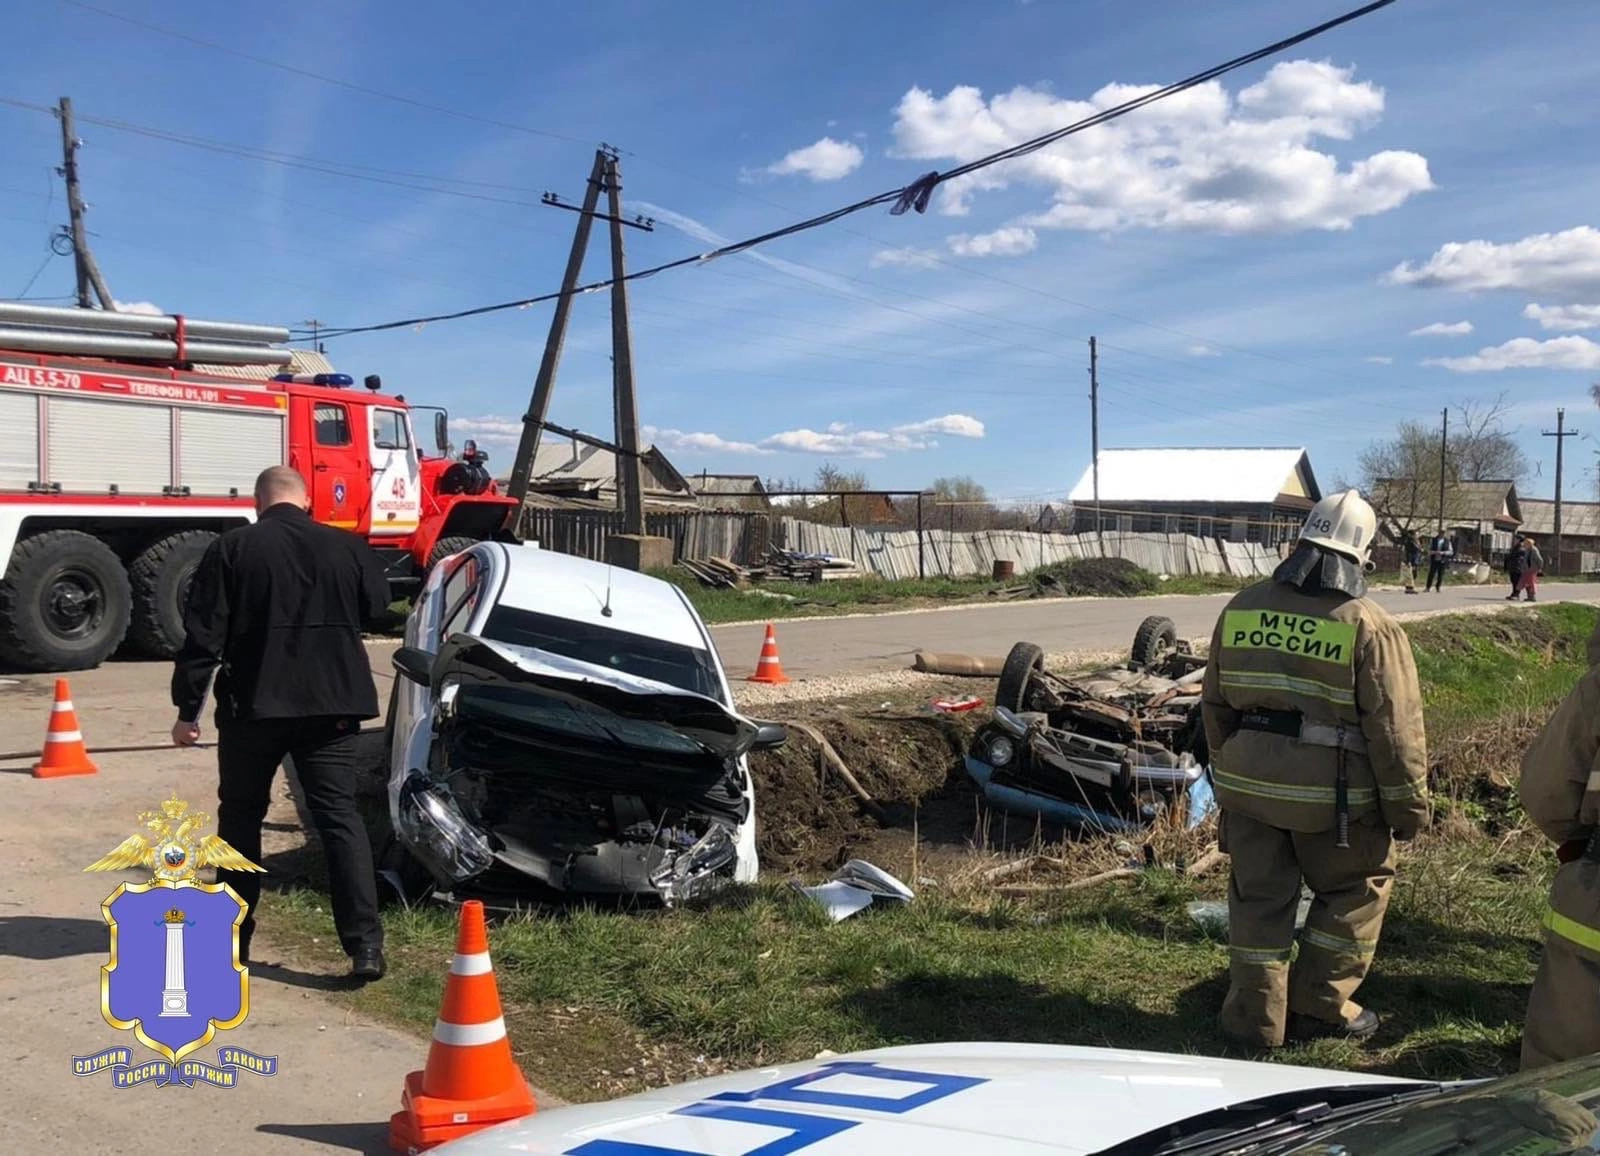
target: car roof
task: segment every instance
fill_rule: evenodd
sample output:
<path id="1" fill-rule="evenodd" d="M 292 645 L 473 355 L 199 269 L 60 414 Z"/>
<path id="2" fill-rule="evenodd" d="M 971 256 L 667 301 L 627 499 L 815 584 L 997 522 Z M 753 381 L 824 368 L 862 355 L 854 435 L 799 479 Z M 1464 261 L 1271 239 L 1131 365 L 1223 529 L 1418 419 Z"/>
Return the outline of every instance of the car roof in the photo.
<path id="1" fill-rule="evenodd" d="M 640 635 L 698 650 L 709 650 L 708 640 L 701 621 L 679 589 L 671 583 L 638 572 L 534 546 L 496 544 L 503 553 L 505 577 L 496 604 L 600 627 Z M 609 600 L 610 616 L 602 613 Z"/>

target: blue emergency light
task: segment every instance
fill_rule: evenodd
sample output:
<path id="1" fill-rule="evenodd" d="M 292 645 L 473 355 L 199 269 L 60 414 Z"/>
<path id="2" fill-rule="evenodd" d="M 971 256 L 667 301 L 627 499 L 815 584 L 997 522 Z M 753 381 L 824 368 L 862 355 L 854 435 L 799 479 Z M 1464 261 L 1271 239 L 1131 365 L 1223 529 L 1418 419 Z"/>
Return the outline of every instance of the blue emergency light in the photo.
<path id="1" fill-rule="evenodd" d="M 353 377 L 347 374 L 333 373 L 311 374 L 299 374 L 281 373 L 272 379 L 277 382 L 285 383 L 308 384 L 338 388 L 353 386 Z"/>

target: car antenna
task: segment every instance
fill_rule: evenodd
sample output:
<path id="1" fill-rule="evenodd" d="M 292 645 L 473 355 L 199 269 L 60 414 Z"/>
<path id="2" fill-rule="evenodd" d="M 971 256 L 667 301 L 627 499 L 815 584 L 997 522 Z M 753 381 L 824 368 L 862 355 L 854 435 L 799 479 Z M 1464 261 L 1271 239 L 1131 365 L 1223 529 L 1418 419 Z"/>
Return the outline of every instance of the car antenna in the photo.
<path id="1" fill-rule="evenodd" d="M 611 606 L 612 588 L 612 575 L 613 569 L 612 565 L 608 564 L 607 571 L 607 579 L 606 596 L 601 610 L 602 616 L 608 618 L 612 617 L 613 613 Z"/>

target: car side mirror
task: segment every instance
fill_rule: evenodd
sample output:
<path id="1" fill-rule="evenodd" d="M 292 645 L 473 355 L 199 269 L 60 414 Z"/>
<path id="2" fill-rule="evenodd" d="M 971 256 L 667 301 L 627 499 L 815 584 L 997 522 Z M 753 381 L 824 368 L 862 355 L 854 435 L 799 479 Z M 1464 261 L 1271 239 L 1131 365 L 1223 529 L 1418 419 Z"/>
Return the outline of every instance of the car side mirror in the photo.
<path id="1" fill-rule="evenodd" d="M 412 682 L 424 687 L 431 687 L 433 660 L 433 656 L 420 648 L 403 646 L 397 649 L 392 656 L 392 664 L 396 671 Z"/>
<path id="2" fill-rule="evenodd" d="M 446 456 L 449 450 L 448 429 L 448 419 L 446 413 L 441 410 L 435 413 L 434 426 L 434 438 L 440 456 Z"/>
<path id="3" fill-rule="evenodd" d="M 774 750 L 782 747 L 786 744 L 788 737 L 788 732 L 786 727 L 780 724 L 772 723 L 761 723 L 751 746 L 751 750 Z"/>

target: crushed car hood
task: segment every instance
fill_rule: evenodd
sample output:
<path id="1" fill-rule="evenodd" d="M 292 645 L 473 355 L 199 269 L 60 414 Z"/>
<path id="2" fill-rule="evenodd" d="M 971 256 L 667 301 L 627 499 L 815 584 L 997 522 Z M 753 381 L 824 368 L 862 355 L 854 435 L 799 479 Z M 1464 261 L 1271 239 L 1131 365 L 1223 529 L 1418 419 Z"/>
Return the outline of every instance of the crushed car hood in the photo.
<path id="1" fill-rule="evenodd" d="M 452 680 L 466 685 L 534 686 L 545 694 L 609 712 L 621 718 L 664 726 L 694 741 L 708 754 L 730 759 L 747 753 L 758 732 L 758 725 L 714 699 L 677 687 L 542 651 L 460 634 L 442 645 L 432 668 L 433 687 L 440 688 Z"/>
<path id="2" fill-rule="evenodd" d="M 998 1043 L 962 1043 L 892 1048 L 760 1070 L 643 1093 L 611 1102 L 557 1108 L 491 1128 L 438 1149 L 453 1156 L 529 1153 L 556 1156 L 605 1151 L 647 1151 L 636 1144 L 682 1153 L 726 1154 L 752 1150 L 762 1141 L 786 1141 L 783 1151 L 809 1150 L 806 1156 L 880 1156 L 884 1152 L 915 1151 L 925 1156 L 970 1156 L 974 1152 L 1090 1154 L 1167 1124 L 1274 1093 L 1363 1085 L 1413 1086 L 1409 1081 L 1277 1064 L 1096 1048 Z"/>

